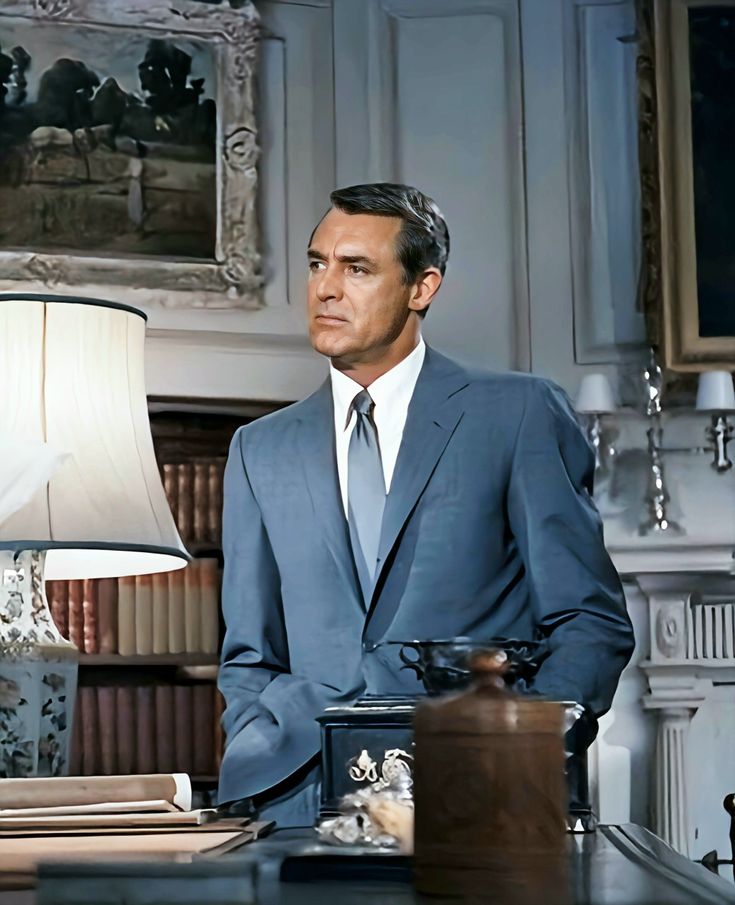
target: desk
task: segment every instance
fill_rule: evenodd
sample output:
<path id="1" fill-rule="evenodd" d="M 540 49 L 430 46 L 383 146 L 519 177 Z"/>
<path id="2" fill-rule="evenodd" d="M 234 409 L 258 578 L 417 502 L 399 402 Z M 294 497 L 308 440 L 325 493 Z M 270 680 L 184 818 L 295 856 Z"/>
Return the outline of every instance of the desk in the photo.
<path id="1" fill-rule="evenodd" d="M 648 831 L 638 826 L 601 826 L 595 834 L 569 837 L 573 905 L 718 905 L 735 902 L 735 886 L 730 882 L 685 859 Z M 251 871 L 257 892 L 257 905 L 413 905 L 438 901 L 419 897 L 408 883 L 409 860 L 397 856 L 383 861 L 388 864 L 379 880 L 381 867 L 369 858 L 361 859 L 357 876 L 349 876 L 351 858 L 338 849 L 319 847 L 319 857 L 298 855 L 307 847 L 315 848 L 316 836 L 311 830 L 283 830 L 223 857 L 231 867 L 237 862 L 244 872 Z M 0 905 L 34 905 L 34 891 L 0 891 Z M 293 878 L 287 882 L 281 879 L 282 870 Z M 136 905 L 133 897 L 125 900 L 130 905 Z M 334 879 L 335 873 L 342 874 L 342 879 Z M 212 861 L 214 874 L 218 861 Z M 101 896 L 100 902 L 112 901 Z M 101 892 L 110 888 L 100 885 Z"/>

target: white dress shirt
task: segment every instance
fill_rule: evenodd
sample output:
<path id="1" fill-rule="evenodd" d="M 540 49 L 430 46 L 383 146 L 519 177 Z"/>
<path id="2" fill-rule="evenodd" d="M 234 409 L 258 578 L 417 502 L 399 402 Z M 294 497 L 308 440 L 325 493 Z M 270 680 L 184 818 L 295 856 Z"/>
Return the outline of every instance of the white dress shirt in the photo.
<path id="1" fill-rule="evenodd" d="M 406 421 L 408 408 L 425 356 L 425 343 L 421 338 L 415 349 L 402 361 L 373 382 L 367 389 L 374 403 L 373 416 L 378 436 L 386 493 L 389 492 Z M 348 423 L 347 416 L 355 396 L 363 390 L 362 386 L 329 364 L 334 410 L 337 466 L 342 499 L 345 515 L 348 511 L 348 456 L 350 437 L 356 421 L 356 415 L 352 412 Z"/>

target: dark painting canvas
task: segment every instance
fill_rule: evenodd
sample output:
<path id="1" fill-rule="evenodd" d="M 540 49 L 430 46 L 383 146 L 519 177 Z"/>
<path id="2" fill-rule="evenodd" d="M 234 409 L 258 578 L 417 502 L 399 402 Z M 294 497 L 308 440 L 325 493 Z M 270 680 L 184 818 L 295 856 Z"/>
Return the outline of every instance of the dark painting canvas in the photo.
<path id="1" fill-rule="evenodd" d="M 4 19 L 0 25 L 0 248 L 112 256 L 158 256 L 212 260 L 216 250 L 216 80 L 211 50 L 181 36 L 168 40 L 128 30 Z"/>

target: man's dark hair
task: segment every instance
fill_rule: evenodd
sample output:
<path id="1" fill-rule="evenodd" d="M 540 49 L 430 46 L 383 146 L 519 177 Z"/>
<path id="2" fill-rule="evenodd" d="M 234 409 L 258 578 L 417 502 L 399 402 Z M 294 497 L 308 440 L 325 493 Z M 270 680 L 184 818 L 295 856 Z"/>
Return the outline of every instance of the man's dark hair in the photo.
<path id="1" fill-rule="evenodd" d="M 449 232 L 445 221 L 436 203 L 420 191 L 410 186 L 390 183 L 373 183 L 353 186 L 333 191 L 330 196 L 331 206 L 349 214 L 368 214 L 401 218 L 403 224 L 397 238 L 397 258 L 402 267 L 404 283 L 411 285 L 427 267 L 435 267 L 444 275 L 449 252 Z"/>

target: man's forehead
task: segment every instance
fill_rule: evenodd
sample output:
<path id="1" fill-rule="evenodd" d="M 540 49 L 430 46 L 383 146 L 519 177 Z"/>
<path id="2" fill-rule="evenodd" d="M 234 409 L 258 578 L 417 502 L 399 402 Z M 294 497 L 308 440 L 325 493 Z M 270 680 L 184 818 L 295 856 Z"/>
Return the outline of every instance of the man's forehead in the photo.
<path id="1" fill-rule="evenodd" d="M 348 214 L 337 209 L 331 209 L 317 226 L 310 243 L 311 248 L 324 254 L 354 255 L 368 249 L 374 253 L 379 252 L 386 245 L 386 251 L 392 251 L 395 238 L 402 224 L 401 218 L 367 214 Z"/>

